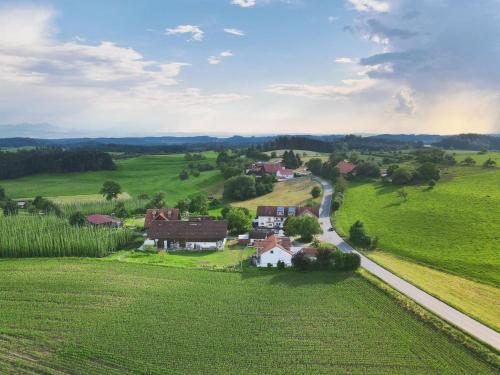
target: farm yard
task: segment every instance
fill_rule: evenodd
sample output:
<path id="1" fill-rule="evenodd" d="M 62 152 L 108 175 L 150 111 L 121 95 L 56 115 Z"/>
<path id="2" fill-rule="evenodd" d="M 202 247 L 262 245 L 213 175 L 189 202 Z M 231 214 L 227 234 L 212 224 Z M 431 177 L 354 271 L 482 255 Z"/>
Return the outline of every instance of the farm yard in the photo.
<path id="1" fill-rule="evenodd" d="M 493 369 L 462 347 L 407 313 L 388 296 L 356 274 L 307 273 L 231 273 L 161 267 L 94 260 L 62 259 L 44 259 L 0 260 L 0 372 L 81 373 L 131 374 L 136 373 L 298 373 L 395 373 L 419 374 L 494 373 Z"/>

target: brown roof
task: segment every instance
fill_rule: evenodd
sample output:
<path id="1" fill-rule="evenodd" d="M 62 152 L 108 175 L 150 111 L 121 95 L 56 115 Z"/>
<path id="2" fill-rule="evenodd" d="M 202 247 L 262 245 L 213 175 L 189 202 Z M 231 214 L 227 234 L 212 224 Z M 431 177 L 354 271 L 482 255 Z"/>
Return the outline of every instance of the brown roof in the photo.
<path id="1" fill-rule="evenodd" d="M 346 175 L 352 172 L 356 167 L 357 166 L 353 164 L 346 161 L 341 161 L 335 166 L 341 171 L 339 172 L 343 175 Z"/>
<path id="2" fill-rule="evenodd" d="M 319 218 L 319 207 L 309 207 L 287 206 L 258 206 L 257 211 L 257 217 L 261 216 L 284 217 L 288 217 L 289 215 L 290 209 L 295 209 L 295 215 L 300 216 L 309 213 Z M 278 215 L 278 208 L 283 208 L 284 215 Z"/>
<path id="3" fill-rule="evenodd" d="M 301 251 L 305 256 L 310 257 L 316 257 L 318 252 L 318 249 L 316 248 L 309 247 L 305 247 L 301 249 Z"/>
<path id="4" fill-rule="evenodd" d="M 96 225 L 109 224 L 117 224 L 121 222 L 111 216 L 107 215 L 94 214 L 96 215 L 90 215 L 86 217 L 87 221 L 92 224 Z"/>
<path id="5" fill-rule="evenodd" d="M 290 254 L 293 254 L 290 250 L 291 240 L 287 237 L 280 237 L 273 235 L 262 241 L 257 241 L 254 246 L 258 248 L 257 254 L 260 255 L 272 249 L 277 247 Z"/>
<path id="6" fill-rule="evenodd" d="M 182 221 L 178 220 L 167 221 L 159 220 L 155 220 L 151 222 L 147 232 L 149 239 L 165 239 L 171 241 L 214 242 L 223 240 L 227 234 L 227 221 L 223 220 Z"/>
<path id="7" fill-rule="evenodd" d="M 271 229 L 254 229 L 249 232 L 249 238 L 255 240 L 261 240 L 265 239 L 269 236 L 273 234 L 275 232 Z"/>
<path id="8" fill-rule="evenodd" d="M 180 213 L 179 209 L 175 208 L 162 208 L 160 209 L 147 209 L 147 214 L 146 212 L 144 227 L 148 228 L 153 220 L 180 220 Z"/>

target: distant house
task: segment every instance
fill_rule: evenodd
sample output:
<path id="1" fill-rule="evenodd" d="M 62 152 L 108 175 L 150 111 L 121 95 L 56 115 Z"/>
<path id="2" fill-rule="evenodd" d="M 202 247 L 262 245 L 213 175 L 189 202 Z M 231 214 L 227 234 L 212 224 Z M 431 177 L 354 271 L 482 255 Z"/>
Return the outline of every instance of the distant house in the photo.
<path id="1" fill-rule="evenodd" d="M 346 176 L 351 174 L 355 174 L 356 166 L 356 165 L 345 160 L 344 161 L 340 161 L 336 166 L 339 170 L 341 175 L 345 177 Z"/>
<path id="2" fill-rule="evenodd" d="M 107 215 L 102 215 L 96 214 L 94 215 L 90 215 L 86 217 L 87 221 L 90 225 L 99 226 L 120 227 L 122 226 L 122 221 L 118 220 L 111 216 Z"/>
<path id="3" fill-rule="evenodd" d="M 287 217 L 292 216 L 312 215 L 313 216 L 319 217 L 319 207 L 311 207 L 289 206 L 258 206 L 257 211 L 257 224 L 259 228 L 282 229 L 285 221 Z"/>
<path id="4" fill-rule="evenodd" d="M 279 261 L 283 262 L 287 266 L 291 266 L 293 254 L 291 250 L 291 240 L 287 237 L 280 237 L 273 235 L 264 240 L 256 241 L 254 246 L 257 248 L 256 254 L 253 258 L 254 264 L 258 267 L 267 267 L 269 266 L 276 267 Z"/>
<path id="5" fill-rule="evenodd" d="M 176 220 L 180 220 L 180 210 L 176 208 L 164 208 L 158 209 L 147 209 L 144 224 L 144 228 L 148 228 L 153 220 L 161 220 L 165 221 Z"/>
<path id="6" fill-rule="evenodd" d="M 238 238 L 238 243 L 241 245 L 252 245 L 257 241 L 264 240 L 275 233 L 276 232 L 272 229 L 268 229 L 256 228 L 245 234 L 239 235 Z"/>
<path id="7" fill-rule="evenodd" d="M 280 161 L 276 161 L 274 162 L 257 162 L 251 165 L 251 167 L 247 170 L 247 174 L 252 174 L 260 177 L 266 175 L 271 175 L 276 176 L 277 172 L 285 169 L 284 164 Z"/>
<path id="8" fill-rule="evenodd" d="M 278 181 L 282 181 L 292 179 L 295 177 L 295 174 L 293 170 L 287 169 L 281 169 L 276 172 L 276 178 Z"/>
<path id="9" fill-rule="evenodd" d="M 221 220 L 203 220 L 199 218 L 188 220 L 152 220 L 147 230 L 148 239 L 155 241 L 158 249 L 170 249 L 175 250 L 179 249 L 194 250 L 223 250 L 226 242 L 227 232 L 227 221 Z"/>

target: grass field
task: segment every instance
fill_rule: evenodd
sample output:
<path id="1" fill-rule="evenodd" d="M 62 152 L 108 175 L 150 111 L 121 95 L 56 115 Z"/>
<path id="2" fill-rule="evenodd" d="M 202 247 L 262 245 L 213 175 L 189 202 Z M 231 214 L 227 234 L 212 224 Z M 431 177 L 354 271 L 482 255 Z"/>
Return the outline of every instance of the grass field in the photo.
<path id="1" fill-rule="evenodd" d="M 381 265 L 391 270 L 401 277 L 432 294 L 440 299 L 466 313 L 476 319 L 499 331 L 500 329 L 500 289 L 495 287 L 453 275 L 414 263 L 384 252 L 377 251 L 366 253 L 369 257 Z"/>
<path id="2" fill-rule="evenodd" d="M 454 167 L 449 169 L 434 189 L 429 191 L 424 187 L 406 187 L 409 196 L 407 203 L 397 196 L 398 187 L 376 183 L 352 183 L 346 193 L 344 203 L 335 219 L 337 228 L 343 233 L 347 233 L 350 225 L 359 219 L 364 222 L 368 235 L 379 237 L 379 248 L 386 251 L 462 276 L 500 286 L 500 257 L 498 251 L 500 247 L 500 169 L 486 170 L 479 167 Z"/>
<path id="3" fill-rule="evenodd" d="M 309 177 L 304 177 L 276 183 L 273 192 L 253 199 L 241 202 L 235 202 L 233 206 L 244 207 L 252 211 L 256 210 L 257 206 L 262 205 L 282 205 L 286 206 L 303 205 L 310 203 L 314 205 L 319 205 L 321 201 L 321 197 L 314 199 L 312 199 L 310 192 L 314 186 L 322 186 Z"/>
<path id="4" fill-rule="evenodd" d="M 38 195 L 49 197 L 74 196 L 93 194 L 97 194 L 105 180 L 114 180 L 120 184 L 123 191 L 134 197 L 141 193 L 151 194 L 160 191 L 166 192 L 166 199 L 169 204 L 174 204 L 180 199 L 204 190 L 210 193 L 221 193 L 223 179 L 218 170 L 202 172 L 199 177 L 190 176 L 189 179 L 183 181 L 179 179 L 179 173 L 188 166 L 189 162 L 185 160 L 183 153 L 173 155 L 148 155 L 116 161 L 117 171 L 106 171 L 60 174 L 43 174 L 25 177 L 13 180 L 0 180 L 0 186 L 4 187 L 8 195 L 13 198 L 26 198 Z M 206 159 L 200 163 L 214 163 L 217 155 L 214 151 L 204 153 Z"/>
<path id="5" fill-rule="evenodd" d="M 54 260 L 3 260 L 0 264 L 0 373 L 103 374 L 220 373 L 271 373 L 430 374 L 487 374 L 495 371 L 462 347 L 407 313 L 388 296 L 359 276 L 317 273 L 261 273 L 243 274 L 74 259 Z"/>

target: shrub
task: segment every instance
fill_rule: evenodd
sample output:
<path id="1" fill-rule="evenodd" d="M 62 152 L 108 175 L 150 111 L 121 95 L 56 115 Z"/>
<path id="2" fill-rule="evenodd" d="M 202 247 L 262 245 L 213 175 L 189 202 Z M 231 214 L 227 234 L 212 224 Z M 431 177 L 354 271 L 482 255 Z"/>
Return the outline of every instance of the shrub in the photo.
<path id="1" fill-rule="evenodd" d="M 86 224 L 86 217 L 79 211 L 78 211 L 71 214 L 68 220 L 70 225 L 75 226 L 82 226 Z"/>
<path id="2" fill-rule="evenodd" d="M 358 176 L 375 178 L 380 177 L 381 172 L 379 166 L 373 162 L 366 161 L 368 162 L 362 162 L 357 165 L 356 174 Z"/>
<path id="3" fill-rule="evenodd" d="M 428 181 L 432 180 L 436 181 L 439 180 L 440 176 L 440 171 L 435 164 L 434 164 L 430 162 L 427 162 L 418 167 L 415 176 L 416 179 L 422 181 Z"/>
<path id="4" fill-rule="evenodd" d="M 281 260 L 277 262 L 277 268 L 280 270 L 284 270 L 286 267 L 285 263 L 283 262 L 285 261 L 281 261 Z"/>
<path id="5" fill-rule="evenodd" d="M 346 271 L 353 271 L 360 267 L 361 263 L 361 259 L 359 255 L 355 253 L 343 253 L 343 270 Z"/>
<path id="6" fill-rule="evenodd" d="M 371 242 L 371 241 L 370 237 L 366 235 L 363 223 L 361 221 L 357 220 L 350 228 L 349 233 L 350 234 L 349 238 L 352 243 L 358 246 L 366 247 L 370 246 Z"/>
<path id="7" fill-rule="evenodd" d="M 396 169 L 392 175 L 392 180 L 393 184 L 398 185 L 407 185 L 411 183 L 413 177 L 411 173 L 408 169 L 400 167 L 400 168 Z"/>
<path id="8" fill-rule="evenodd" d="M 246 200 L 255 197 L 256 195 L 255 177 L 242 175 L 229 178 L 224 184 L 224 190 L 223 194 L 225 198 L 229 199 L 240 200 Z"/>
<path id="9" fill-rule="evenodd" d="M 189 174 L 186 170 L 182 170 L 179 174 L 179 178 L 182 180 L 185 180 L 189 178 Z"/>
<path id="10" fill-rule="evenodd" d="M 297 253 L 293 255 L 292 259 L 291 259 L 293 267 L 301 271 L 303 271 L 307 270 L 310 266 L 310 260 L 301 252 L 297 252 Z"/>
<path id="11" fill-rule="evenodd" d="M 321 188 L 318 186 L 314 186 L 311 190 L 311 194 L 312 198 L 318 198 L 321 194 Z"/>

